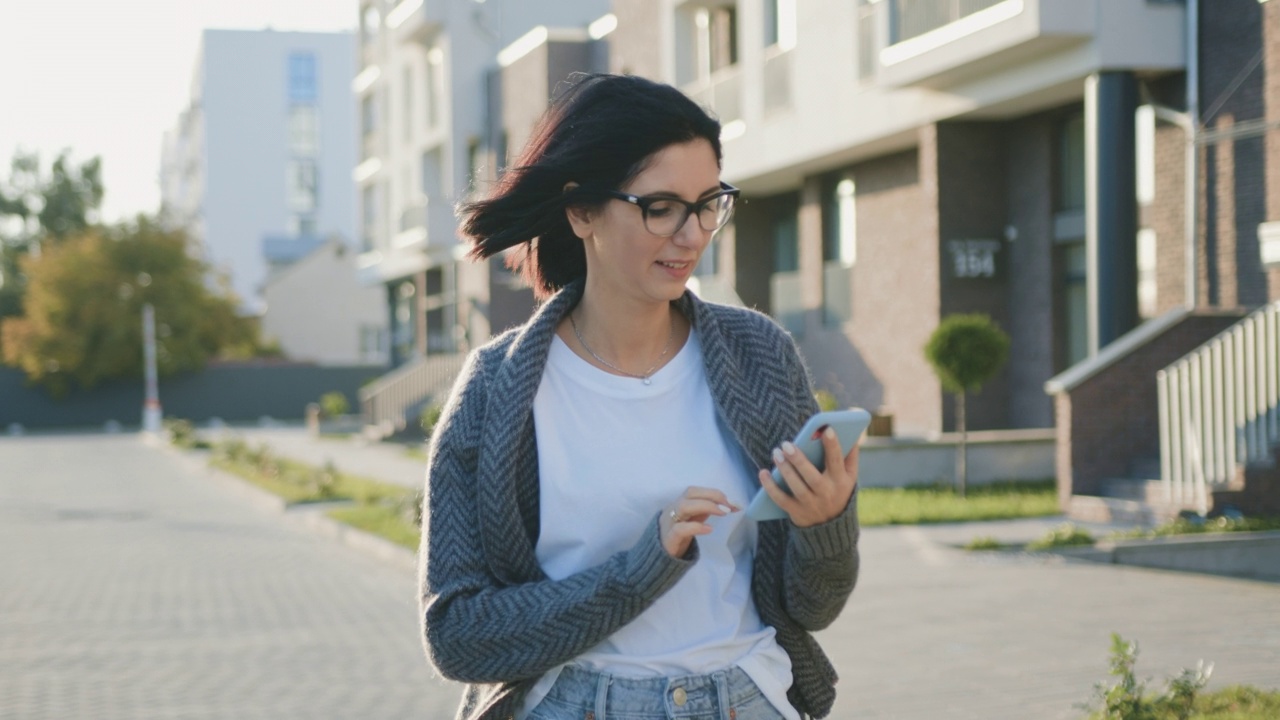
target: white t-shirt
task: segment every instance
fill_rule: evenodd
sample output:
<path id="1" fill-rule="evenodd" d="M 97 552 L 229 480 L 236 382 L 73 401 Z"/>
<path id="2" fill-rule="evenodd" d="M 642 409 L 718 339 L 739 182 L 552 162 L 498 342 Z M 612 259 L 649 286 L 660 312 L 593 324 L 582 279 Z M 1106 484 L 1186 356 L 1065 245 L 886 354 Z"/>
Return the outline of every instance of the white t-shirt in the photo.
<path id="1" fill-rule="evenodd" d="M 556 336 L 533 406 L 539 463 L 541 527 L 535 554 L 547 575 L 555 581 L 600 564 L 614 554 L 631 548 L 661 510 L 674 502 L 691 485 L 720 489 L 738 507 L 745 508 L 757 483 L 718 417 L 704 371 L 701 349 L 694 333 L 687 343 L 647 384 L 638 379 L 609 374 L 584 361 Z M 790 659 L 775 640 L 775 630 L 760 621 L 751 593 L 752 559 L 756 541 L 756 524 L 739 512 L 708 520 L 714 532 L 698 538 L 700 558 L 677 583 L 634 620 L 572 662 L 589 669 L 625 677 L 644 677 L 705 674 L 736 665 L 746 672 L 784 717 L 799 720 L 785 693 L 792 683 Z M 519 716 L 523 717 L 547 694 L 561 670 L 557 667 L 542 677 L 527 696 Z"/>

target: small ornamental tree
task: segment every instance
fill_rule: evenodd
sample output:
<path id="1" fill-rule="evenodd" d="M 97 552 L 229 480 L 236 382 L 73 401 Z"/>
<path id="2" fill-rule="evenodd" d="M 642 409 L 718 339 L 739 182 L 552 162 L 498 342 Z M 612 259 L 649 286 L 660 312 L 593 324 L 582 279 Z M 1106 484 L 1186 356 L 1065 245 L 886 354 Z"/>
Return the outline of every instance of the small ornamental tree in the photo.
<path id="1" fill-rule="evenodd" d="M 966 491 L 967 469 L 967 435 L 965 413 L 966 393 L 976 392 L 1003 367 L 1008 357 L 1009 337 L 985 314 L 958 314 L 945 317 L 931 336 L 925 347 L 925 355 L 945 390 L 956 394 L 957 406 L 957 428 L 961 436 L 956 465 L 957 492 L 963 497 Z"/>

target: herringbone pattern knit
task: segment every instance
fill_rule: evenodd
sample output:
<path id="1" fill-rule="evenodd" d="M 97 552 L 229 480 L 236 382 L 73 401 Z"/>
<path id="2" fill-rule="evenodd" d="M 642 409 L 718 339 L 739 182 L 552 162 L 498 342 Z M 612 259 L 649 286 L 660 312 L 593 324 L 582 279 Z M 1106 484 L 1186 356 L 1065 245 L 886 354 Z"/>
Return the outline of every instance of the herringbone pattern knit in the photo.
<path id="1" fill-rule="evenodd" d="M 550 669 L 573 659 L 631 621 L 681 578 L 698 557 L 696 541 L 686 558 L 671 558 L 660 545 L 657 514 L 637 545 L 596 567 L 559 581 L 549 580 L 538 564 L 535 552 L 539 524 L 537 462 L 532 406 L 556 326 L 582 296 L 581 280 L 549 299 L 529 322 L 472 353 L 457 382 L 432 439 L 428 469 L 420 572 L 424 642 L 429 659 L 443 676 L 469 683 L 457 717 L 463 720 L 511 718 L 534 681 Z M 777 630 L 777 640 L 791 658 L 794 680 L 788 698 L 803 713 L 824 718 L 833 704 L 836 673 L 810 633 L 828 626 L 837 617 L 857 581 L 857 496 L 841 516 L 824 525 L 801 529 L 784 520 L 760 523 L 752 580 L 753 597 L 762 620 Z M 688 293 L 676 304 L 699 332 L 709 384 L 721 418 L 757 467 L 769 467 L 771 449 L 792 436 L 816 408 L 806 370 L 790 337 L 769 318 L 753 311 L 705 303 Z"/>

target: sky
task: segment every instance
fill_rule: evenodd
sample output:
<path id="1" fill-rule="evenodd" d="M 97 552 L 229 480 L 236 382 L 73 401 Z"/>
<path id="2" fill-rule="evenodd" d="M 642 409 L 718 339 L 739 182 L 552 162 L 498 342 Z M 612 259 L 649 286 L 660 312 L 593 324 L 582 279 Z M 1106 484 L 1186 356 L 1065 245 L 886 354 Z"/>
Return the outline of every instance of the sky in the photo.
<path id="1" fill-rule="evenodd" d="M 77 162 L 101 155 L 105 192 L 101 219 L 110 223 L 142 212 L 153 213 L 160 207 L 159 170 L 162 138 L 187 103 L 201 31 L 207 28 L 322 31 L 351 30 L 357 25 L 358 0 L 0 0 L 0 68 L 5 68 L 0 85 L 0 177 L 8 177 L 10 159 L 17 148 L 39 151 L 45 167 L 66 147 Z"/>

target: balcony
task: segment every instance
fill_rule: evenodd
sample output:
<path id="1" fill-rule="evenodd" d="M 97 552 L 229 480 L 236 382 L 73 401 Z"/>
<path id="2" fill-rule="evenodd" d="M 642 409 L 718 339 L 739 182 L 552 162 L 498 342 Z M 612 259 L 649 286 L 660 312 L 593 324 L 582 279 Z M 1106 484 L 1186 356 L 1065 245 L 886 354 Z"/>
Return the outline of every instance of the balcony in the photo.
<path id="1" fill-rule="evenodd" d="M 400 0 L 387 14 L 385 24 L 393 40 L 400 43 L 411 42 L 426 42 L 444 25 L 447 13 L 446 4 L 438 0 Z"/>
<path id="2" fill-rule="evenodd" d="M 434 260 L 438 259 L 442 261 L 451 255 L 453 248 L 456 244 L 456 222 L 452 206 L 441 197 L 425 198 L 404 208 L 400 214 L 398 231 L 392 239 L 392 250 L 426 252 Z"/>
<path id="3" fill-rule="evenodd" d="M 789 49 L 780 51 L 771 48 L 766 54 L 763 69 L 763 103 L 765 114 L 788 109 L 792 106 L 792 59 L 794 51 Z"/>
<path id="4" fill-rule="evenodd" d="M 681 88 L 683 92 L 699 104 L 713 111 L 723 125 L 742 118 L 742 87 L 741 72 L 736 64 L 719 70 L 706 77 L 687 84 Z"/>
<path id="5" fill-rule="evenodd" d="M 920 86 L 939 89 L 951 87 L 980 76 L 995 74 L 1076 45 L 1091 42 L 1104 28 L 1107 34 L 1144 36 L 1143 15 L 1151 13 L 1169 14 L 1169 8 L 1146 9 L 1146 0 L 1100 0 L 1113 5 L 1100 9 L 1099 3 L 1077 0 L 890 0 L 879 7 L 889 15 L 883 24 L 886 46 L 880 53 L 876 83 L 888 87 Z M 1099 17 L 1106 14 L 1106 24 Z"/>

